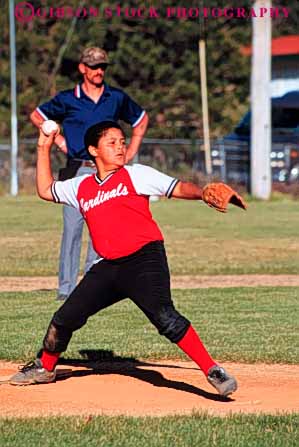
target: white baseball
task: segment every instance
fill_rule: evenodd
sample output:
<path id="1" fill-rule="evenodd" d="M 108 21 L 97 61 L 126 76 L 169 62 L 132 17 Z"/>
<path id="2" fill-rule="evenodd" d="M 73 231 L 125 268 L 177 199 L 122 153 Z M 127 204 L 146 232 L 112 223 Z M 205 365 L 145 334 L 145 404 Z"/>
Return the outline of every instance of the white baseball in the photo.
<path id="1" fill-rule="evenodd" d="M 58 130 L 58 126 L 56 122 L 52 120 L 47 120 L 42 123 L 42 130 L 45 135 L 50 135 L 52 131 L 56 131 Z"/>

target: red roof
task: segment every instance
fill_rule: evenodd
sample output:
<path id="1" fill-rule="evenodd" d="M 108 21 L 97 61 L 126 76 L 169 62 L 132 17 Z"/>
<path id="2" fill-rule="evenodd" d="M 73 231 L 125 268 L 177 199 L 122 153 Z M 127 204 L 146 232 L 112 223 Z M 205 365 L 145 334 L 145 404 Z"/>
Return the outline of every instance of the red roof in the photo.
<path id="1" fill-rule="evenodd" d="M 292 55 L 299 54 L 299 35 L 288 35 L 290 36 L 285 36 L 277 38 L 272 39 L 272 56 Z M 252 46 L 241 47 L 241 53 L 246 56 L 252 55 Z"/>

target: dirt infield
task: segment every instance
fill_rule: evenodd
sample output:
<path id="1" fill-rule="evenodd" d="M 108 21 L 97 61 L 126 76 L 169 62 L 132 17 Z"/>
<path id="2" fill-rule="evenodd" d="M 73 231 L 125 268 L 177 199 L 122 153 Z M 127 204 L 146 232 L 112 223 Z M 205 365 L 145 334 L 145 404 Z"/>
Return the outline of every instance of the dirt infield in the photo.
<path id="1" fill-rule="evenodd" d="M 103 362 L 96 365 L 88 364 L 74 366 L 66 364 L 59 366 L 61 377 L 53 384 L 18 387 L 2 382 L 17 370 L 17 364 L 0 362 L 0 413 L 2 417 L 27 417 L 57 415 L 125 415 L 142 416 L 146 415 L 157 416 L 179 414 L 190 414 L 194 411 L 206 412 L 210 414 L 223 416 L 234 413 L 282 413 L 299 412 L 299 366 L 289 365 L 265 365 L 225 364 L 224 366 L 237 377 L 240 389 L 230 398 L 221 398 L 207 382 L 203 375 L 192 362 L 170 361 L 162 360 L 158 362 Z"/>
<path id="2" fill-rule="evenodd" d="M 226 287 L 243 287 L 266 286 L 299 286 L 299 275 L 228 275 L 206 276 L 172 276 L 172 288 L 182 288 L 189 289 L 193 288 Z M 57 288 L 57 276 L 52 276 L 50 277 L 0 277 L 0 292 L 9 291 L 15 292 L 20 291 L 47 290 L 52 290 Z"/>

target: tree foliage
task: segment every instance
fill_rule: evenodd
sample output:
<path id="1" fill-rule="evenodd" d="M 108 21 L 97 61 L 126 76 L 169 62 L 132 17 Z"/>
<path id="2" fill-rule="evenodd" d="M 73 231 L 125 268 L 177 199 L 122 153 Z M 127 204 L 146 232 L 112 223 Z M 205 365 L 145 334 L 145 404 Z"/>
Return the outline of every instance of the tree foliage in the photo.
<path id="1" fill-rule="evenodd" d="M 80 79 L 77 69 L 79 55 L 83 48 L 90 45 L 101 46 L 108 51 L 113 64 L 107 71 L 106 80 L 112 85 L 123 88 L 148 111 L 150 118 L 150 127 L 147 135 L 158 137 L 200 137 L 202 131 L 198 44 L 199 38 L 206 37 L 207 51 L 207 72 L 209 96 L 209 107 L 212 135 L 216 136 L 228 132 L 239 119 L 248 106 L 250 75 L 250 59 L 241 55 L 240 50 L 243 45 L 251 45 L 251 20 L 218 18 L 200 19 L 166 19 L 165 14 L 166 8 L 173 6 L 173 2 L 143 1 L 139 0 L 123 3 L 117 1 L 88 2 L 71 0 L 56 0 L 55 8 L 67 5 L 76 9 L 79 5 L 87 7 L 94 5 L 98 7 L 100 13 L 98 17 L 77 17 L 76 24 L 73 18 L 56 19 L 52 17 L 37 18 L 27 23 L 16 22 L 18 111 L 20 138 L 34 136 L 36 132 L 29 121 L 29 114 L 35 107 L 61 89 L 69 88 Z M 10 88 L 8 0 L 1 0 L 0 25 L 3 37 L 1 52 L 0 126 L 2 139 L 10 137 Z M 297 33 L 299 8 L 297 0 L 276 2 L 278 7 L 287 6 L 292 11 L 288 19 L 274 19 L 273 36 Z M 125 8 L 156 8 L 160 16 L 156 18 L 138 18 L 126 17 L 124 13 Z M 31 0 L 32 6 L 48 8 L 54 5 L 50 0 Z M 183 8 L 200 8 L 203 4 L 202 0 L 181 2 Z M 227 6 L 227 1 L 204 2 L 205 6 L 222 8 Z M 253 7 L 253 1 L 243 0 L 242 6 L 248 8 Z M 112 17 L 104 16 L 105 7 L 113 12 Z M 240 1 L 232 0 L 229 6 L 240 7 Z M 117 16 L 117 6 L 121 3 L 121 15 Z M 65 45 L 65 51 L 61 55 L 61 48 Z"/>

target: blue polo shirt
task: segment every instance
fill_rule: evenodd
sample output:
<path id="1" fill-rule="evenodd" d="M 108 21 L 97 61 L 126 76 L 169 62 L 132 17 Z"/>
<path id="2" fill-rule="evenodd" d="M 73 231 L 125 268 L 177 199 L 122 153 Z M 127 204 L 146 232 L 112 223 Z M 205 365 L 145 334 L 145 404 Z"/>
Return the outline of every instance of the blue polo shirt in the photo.
<path id="1" fill-rule="evenodd" d="M 88 152 L 84 149 L 84 134 L 89 127 L 99 122 L 108 120 L 115 121 L 122 120 L 134 127 L 141 121 L 145 113 L 143 109 L 129 97 L 126 93 L 119 89 L 109 86 L 104 82 L 104 90 L 98 102 L 96 103 L 84 93 L 81 84 L 76 85 L 75 89 L 66 90 L 59 93 L 49 101 L 37 107 L 36 111 L 46 120 L 50 119 L 61 123 L 66 141 L 69 158 L 90 159 Z"/>

